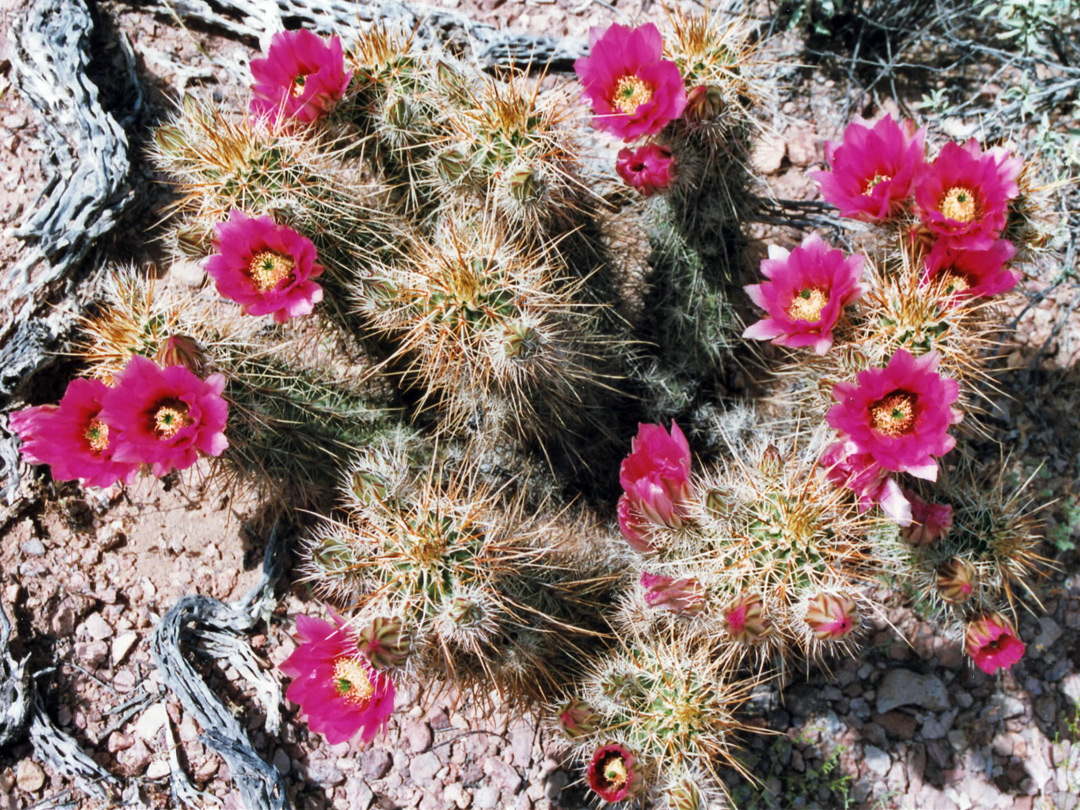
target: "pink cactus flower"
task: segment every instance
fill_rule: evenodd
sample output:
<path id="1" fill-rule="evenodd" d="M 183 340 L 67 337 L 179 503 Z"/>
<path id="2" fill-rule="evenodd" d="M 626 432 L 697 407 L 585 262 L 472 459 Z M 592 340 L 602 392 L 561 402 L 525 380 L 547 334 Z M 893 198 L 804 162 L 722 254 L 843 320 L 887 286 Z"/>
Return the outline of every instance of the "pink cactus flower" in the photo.
<path id="1" fill-rule="evenodd" d="M 917 358 L 903 349 L 898 349 L 884 369 L 870 369 L 857 373 L 857 384 L 841 382 L 834 385 L 833 396 L 839 402 L 827 412 L 827 422 L 852 441 L 860 453 L 867 453 L 886 470 L 909 473 L 921 479 L 936 480 L 938 467 L 935 459 L 950 451 L 956 440 L 946 431 L 963 418 L 961 412 L 951 407 L 958 397 L 959 387 L 955 380 L 942 377 L 936 372 L 941 357 L 934 351 Z"/>
<path id="2" fill-rule="evenodd" d="M 731 639 L 740 643 L 753 644 L 763 639 L 772 630 L 772 624 L 764 611 L 764 603 L 760 594 L 745 594 L 738 597 L 726 607 L 723 613 L 726 632 Z"/>
<path id="3" fill-rule="evenodd" d="M 952 525 L 953 510 L 951 505 L 926 502 L 905 488 L 904 494 L 911 506 L 912 524 L 901 531 L 901 534 L 907 542 L 914 546 L 924 546 L 929 545 L 947 535 Z"/>
<path id="4" fill-rule="evenodd" d="M 839 592 L 834 593 L 823 592 L 808 598 L 804 618 L 813 636 L 818 640 L 835 642 L 848 638 L 859 626 L 859 617 L 856 603 L 850 595 Z"/>
<path id="5" fill-rule="evenodd" d="M 656 548 L 648 538 L 652 524 L 640 514 L 636 506 L 628 494 L 624 493 L 620 498 L 617 507 L 617 513 L 619 528 L 624 537 L 632 548 L 639 553 L 646 554 L 656 550 Z"/>
<path id="6" fill-rule="evenodd" d="M 43 405 L 12 412 L 9 417 L 9 427 L 20 436 L 22 457 L 28 463 L 49 465 L 53 479 L 60 481 L 82 479 L 85 486 L 108 487 L 122 480 L 128 484 L 138 472 L 140 464 L 115 460 L 116 437 L 101 418 L 102 402 L 109 389 L 104 382 L 94 379 L 72 379 L 58 405 Z"/>
<path id="7" fill-rule="evenodd" d="M 364 743 L 368 743 L 384 728 L 394 708 L 394 684 L 386 674 L 376 671 L 358 648 L 356 637 L 347 627 L 342 617 L 331 611 L 332 623 L 303 615 L 297 615 L 297 630 L 302 642 L 280 666 L 283 673 L 294 679 L 287 689 L 286 698 L 302 707 L 311 730 L 324 734 L 330 744 L 345 742 L 360 732 Z"/>
<path id="8" fill-rule="evenodd" d="M 118 461 L 153 464 L 153 475 L 160 477 L 175 469 L 185 469 L 196 463 L 200 452 L 217 457 L 229 446 L 224 431 L 228 414 L 228 406 L 222 395 L 226 379 L 219 373 L 202 380 L 185 367 L 177 365 L 163 369 L 147 358 L 135 354 L 118 377 L 116 386 L 104 395 L 100 418 L 109 428 L 110 441 L 115 435 L 116 447 L 113 455 Z"/>
<path id="9" fill-rule="evenodd" d="M 842 439 L 827 447 L 820 460 L 821 466 L 825 468 L 826 476 L 834 485 L 853 491 L 857 498 L 860 511 L 865 512 L 876 503 L 898 526 L 907 527 L 912 523 L 912 508 L 902 489 L 885 468 L 878 464 L 870 454 L 861 452 L 853 442 Z"/>
<path id="10" fill-rule="evenodd" d="M 645 602 L 648 607 L 664 610 L 683 615 L 699 614 L 705 606 L 705 589 L 696 578 L 690 577 L 676 579 L 671 577 L 642 573 L 640 583 L 645 592 Z"/>
<path id="11" fill-rule="evenodd" d="M 309 314 L 324 295 L 321 286 L 312 280 L 323 272 L 323 267 L 317 263 L 316 248 L 311 241 L 287 226 L 275 224 L 269 216 L 253 218 L 234 208 L 228 221 L 217 225 L 218 236 L 214 243 L 217 253 L 206 261 L 206 271 L 215 280 L 218 292 L 224 297 L 243 305 L 246 313 L 253 315 L 273 314 L 276 322 L 283 323 L 290 318 Z"/>
<path id="12" fill-rule="evenodd" d="M 632 150 L 624 147 L 617 155 L 616 170 L 627 184 L 637 189 L 646 197 L 651 196 L 654 192 L 666 190 L 675 179 L 675 161 L 669 148 L 653 143 L 649 143 Z"/>
<path id="13" fill-rule="evenodd" d="M 595 751 L 586 773 L 589 787 L 605 801 L 610 803 L 622 801 L 640 794 L 644 788 L 644 780 L 639 768 L 637 758 L 628 748 L 616 743 L 608 743 Z"/>
<path id="14" fill-rule="evenodd" d="M 760 340 L 771 340 L 774 344 L 796 348 L 812 346 L 818 354 L 825 354 L 833 342 L 833 329 L 839 321 L 845 307 L 860 297 L 868 288 L 860 282 L 864 257 L 857 254 L 846 258 L 839 249 L 833 249 L 815 233 L 806 237 L 801 245 L 789 251 L 776 246 L 769 246 L 769 258 L 761 261 L 761 272 L 770 280 L 761 284 L 745 286 L 746 291 L 755 304 L 767 311 L 767 317 L 747 327 L 742 337 Z"/>
<path id="15" fill-rule="evenodd" d="M 341 40 L 336 36 L 331 36 L 328 41 L 307 30 L 282 31 L 274 35 L 266 56 L 252 60 L 250 66 L 254 82 L 252 89 L 254 95 L 249 108 L 251 113 L 276 122 L 282 119 L 294 119 L 309 124 L 324 116 L 345 93 L 352 75 L 345 72 Z"/>
<path id="16" fill-rule="evenodd" d="M 826 141 L 825 152 L 831 170 L 810 173 L 819 183 L 823 199 L 840 209 L 842 215 L 865 221 L 881 221 L 897 216 L 904 211 L 917 175 L 924 163 L 924 129 L 917 129 L 912 121 L 895 122 L 889 114 L 871 126 L 867 121 L 857 120 L 847 126 L 841 143 Z"/>
<path id="17" fill-rule="evenodd" d="M 967 626 L 965 636 L 965 651 L 982 671 L 991 675 L 999 669 L 1008 669 L 1023 658 L 1026 646 L 1017 636 L 1011 624 L 998 613 L 990 613 L 971 621 Z"/>
<path id="18" fill-rule="evenodd" d="M 579 58 L 573 66 L 584 87 L 584 96 L 592 102 L 595 126 L 627 141 L 657 133 L 668 123 L 681 115 L 687 103 L 683 80 L 675 62 L 663 59 L 663 39 L 654 23 L 650 23 L 634 28 L 613 24 L 604 31 L 593 27 L 590 32 L 591 47 L 589 56 Z"/>
<path id="19" fill-rule="evenodd" d="M 990 250 L 1006 225 L 1009 202 L 1020 193 L 1017 181 L 1024 163 L 1002 148 L 996 147 L 983 152 L 973 137 L 964 146 L 954 143 L 946 144 L 936 159 L 922 170 L 916 183 L 915 199 L 921 218 L 928 229 L 951 248 L 982 251 Z"/>
<path id="20" fill-rule="evenodd" d="M 635 509 L 650 523 L 672 527 L 680 526 L 689 500 L 693 494 L 689 479 L 691 459 L 689 445 L 677 424 L 673 423 L 670 435 L 661 425 L 639 423 L 638 434 L 632 442 L 631 452 L 620 465 L 620 481 L 631 508 Z"/>
<path id="21" fill-rule="evenodd" d="M 924 284 L 933 284 L 956 303 L 963 299 L 979 296 L 988 297 L 1012 290 L 1021 279 L 1021 273 L 1006 266 L 1007 262 L 1012 259 L 1016 252 L 1015 246 L 1008 240 L 998 239 L 986 250 L 974 250 L 952 249 L 944 242 L 936 242 L 926 259 L 923 280 Z"/>

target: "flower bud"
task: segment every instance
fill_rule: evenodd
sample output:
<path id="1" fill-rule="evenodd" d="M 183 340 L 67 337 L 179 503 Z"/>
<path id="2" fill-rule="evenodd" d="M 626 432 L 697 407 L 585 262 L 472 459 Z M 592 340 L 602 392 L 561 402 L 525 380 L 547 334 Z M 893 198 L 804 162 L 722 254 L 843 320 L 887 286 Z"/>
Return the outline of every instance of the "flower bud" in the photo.
<path id="1" fill-rule="evenodd" d="M 359 648 L 368 658 L 375 669 L 381 671 L 398 668 L 404 665 L 410 653 L 411 641 L 400 620 L 395 618 L 377 617 L 360 633 Z"/>
<path id="2" fill-rule="evenodd" d="M 668 795 L 668 802 L 672 810 L 705 810 L 706 806 L 701 792 L 690 779 L 684 778 L 671 789 Z"/>
<path id="3" fill-rule="evenodd" d="M 772 623 L 764 613 L 764 603 L 760 594 L 751 593 L 738 596 L 724 611 L 724 619 L 728 636 L 734 641 L 745 644 L 754 644 L 765 638 L 772 630 Z"/>
<path id="4" fill-rule="evenodd" d="M 559 725 L 562 731 L 570 740 L 595 733 L 597 726 L 598 716 L 590 705 L 581 699 L 575 699 L 567 702 L 559 709 L 558 716 Z"/>
<path id="5" fill-rule="evenodd" d="M 526 168 L 521 168 L 511 174 L 509 181 L 509 189 L 512 196 L 517 202 L 525 204 L 538 202 L 542 197 L 545 186 L 543 181 L 533 170 Z"/>
<path id="6" fill-rule="evenodd" d="M 718 488 L 712 488 L 705 494 L 704 505 L 708 513 L 716 517 L 728 517 L 734 512 L 737 502 L 730 490 Z"/>
<path id="7" fill-rule="evenodd" d="M 453 148 L 446 150 L 439 154 L 436 160 L 436 165 L 439 176 L 446 182 L 455 183 L 461 181 L 469 171 L 470 166 L 468 157 L 457 149 Z"/>
<path id="8" fill-rule="evenodd" d="M 853 633 L 858 626 L 859 618 L 856 603 L 850 595 L 841 592 L 833 593 L 823 592 L 809 598 L 804 618 L 814 637 L 819 640 L 835 642 L 843 640 Z"/>
<path id="9" fill-rule="evenodd" d="M 763 452 L 759 465 L 760 470 L 766 475 L 772 477 L 778 476 L 783 471 L 783 460 L 779 448 L 770 444 Z"/>
<path id="10" fill-rule="evenodd" d="M 959 603 L 966 601 L 973 592 L 977 574 L 976 568 L 969 562 L 958 557 L 952 557 L 939 567 L 937 573 L 937 585 L 943 599 L 948 602 Z"/>
<path id="11" fill-rule="evenodd" d="M 705 589 L 696 578 L 676 578 L 642 573 L 640 583 L 645 590 L 645 602 L 648 607 L 665 610 L 682 615 L 695 615 L 701 612 L 705 604 Z"/>
<path id="12" fill-rule="evenodd" d="M 685 119 L 690 122 L 713 122 L 723 113 L 725 106 L 722 91 L 718 88 L 704 85 L 700 85 L 690 90 L 686 107 L 683 114 Z"/>
<path id="13" fill-rule="evenodd" d="M 155 359 L 158 364 L 164 368 L 178 365 L 183 366 L 200 378 L 205 378 L 208 370 L 208 360 L 206 356 L 204 347 L 195 339 L 186 335 L 175 335 L 169 337 L 159 348 Z"/>
<path id="14" fill-rule="evenodd" d="M 542 348 L 542 339 L 540 334 L 534 327 L 519 323 L 510 323 L 502 326 L 503 348 L 506 356 L 523 361 L 533 358 Z"/>

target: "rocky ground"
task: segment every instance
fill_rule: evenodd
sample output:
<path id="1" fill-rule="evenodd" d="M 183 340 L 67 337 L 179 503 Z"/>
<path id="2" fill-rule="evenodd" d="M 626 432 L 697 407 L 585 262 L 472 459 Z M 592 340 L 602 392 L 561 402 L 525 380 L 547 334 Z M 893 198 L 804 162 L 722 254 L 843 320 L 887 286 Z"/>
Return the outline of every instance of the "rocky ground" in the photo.
<path id="1" fill-rule="evenodd" d="M 972 668 L 956 640 L 941 639 L 899 596 L 883 591 L 862 656 L 794 678 L 778 699 L 757 705 L 750 722 L 779 733 L 746 737 L 746 763 L 760 785 L 733 782 L 739 809 L 769 807 L 1068 810 L 1080 806 L 1080 579 L 1074 544 L 1080 540 L 1077 476 L 1080 472 L 1078 287 L 1070 280 L 1048 289 L 1047 279 L 1031 279 L 1014 307 L 1019 320 L 1001 379 L 1002 394 L 986 422 L 1007 448 L 1007 470 L 1045 510 L 1048 556 L 1057 563 L 1019 627 L 1029 654 L 1008 672 L 991 678 Z M 212 806 L 240 807 L 225 765 L 198 741 L 199 725 L 166 693 L 149 658 L 148 638 L 155 622 L 181 595 L 195 592 L 225 600 L 239 598 L 255 581 L 268 531 L 260 503 L 250 495 L 212 491 L 196 469 L 171 486 L 149 478 L 126 490 L 94 495 L 71 485 L 49 486 L 0 531 L 0 597 L 17 624 L 14 652 L 29 655 L 52 717 L 108 770 L 140 784 L 140 804 L 169 808 L 169 752 L 177 747 L 184 768 Z M 402 695 L 387 733 L 366 750 L 354 743 L 331 746 L 297 719 L 294 706 L 286 706 L 280 735 L 266 734 L 250 688 L 235 669 L 209 669 L 211 682 L 248 722 L 254 745 L 285 777 L 297 808 L 511 808 L 518 810 L 585 807 L 580 771 L 565 759 L 559 740 L 531 723 L 483 706 L 463 705 L 450 694 Z M 818 65 L 790 73 L 779 114 L 755 154 L 755 164 L 779 198 L 813 200 L 817 191 L 805 172 L 823 166 L 822 142 L 843 130 L 836 102 L 846 85 Z M 242 44 L 122 6 L 101 9 L 130 39 L 155 90 L 165 99 L 191 82 L 213 87 L 248 49 Z M 24 6 L 17 0 L 0 0 L 0 224 L 10 230 L 31 210 L 42 181 L 35 117 L 10 86 L 7 35 Z M 649 2 L 451 0 L 446 4 L 484 19 L 531 30 L 582 35 L 588 27 L 613 20 L 662 18 Z M 0 809 L 90 806 L 69 781 L 36 763 L 23 743 L 0 750 Z M 285 586 L 272 622 L 251 643 L 270 669 L 292 652 L 292 618 L 312 604 L 304 584 Z M 0 234 L 0 266 L 10 264 L 21 248 L 8 230 Z M 797 52 L 798 38 L 790 34 L 776 43 L 779 51 Z M 214 69 L 196 69 L 207 53 L 216 58 Z M 152 204 L 141 219 L 142 228 L 156 221 Z"/>

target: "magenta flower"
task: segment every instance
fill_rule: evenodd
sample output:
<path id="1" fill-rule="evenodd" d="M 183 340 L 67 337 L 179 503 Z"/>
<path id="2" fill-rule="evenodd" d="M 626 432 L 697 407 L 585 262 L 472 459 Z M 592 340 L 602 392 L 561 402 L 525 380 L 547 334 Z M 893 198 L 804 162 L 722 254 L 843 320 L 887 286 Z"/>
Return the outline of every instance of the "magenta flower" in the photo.
<path id="1" fill-rule="evenodd" d="M 323 272 L 323 267 L 317 263 L 316 248 L 310 240 L 288 227 L 276 224 L 268 216 L 250 217 L 238 210 L 233 210 L 228 221 L 217 225 L 218 236 L 214 243 L 217 253 L 206 261 L 206 271 L 215 281 L 221 295 L 244 306 L 245 312 L 252 315 L 273 314 L 276 322 L 283 323 L 289 318 L 309 314 L 324 295 L 322 288 L 312 280 Z"/>
<path id="2" fill-rule="evenodd" d="M 203 380 L 184 367 L 177 365 L 163 369 L 145 357 L 134 355 L 117 378 L 116 387 L 105 393 L 100 418 L 109 428 L 110 441 L 115 435 L 116 447 L 113 455 L 118 461 L 153 464 L 153 475 L 160 477 L 175 469 L 185 469 L 196 463 L 200 452 L 217 457 L 229 446 L 224 431 L 228 414 L 228 405 L 221 395 L 226 383 L 222 374 L 214 374 Z"/>
<path id="3" fill-rule="evenodd" d="M 294 679 L 287 689 L 286 699 L 300 705 L 312 730 L 324 734 L 330 744 L 345 742 L 361 731 L 363 743 L 368 743 L 384 728 L 394 708 L 394 684 L 387 675 L 376 671 L 358 648 L 356 638 L 339 615 L 331 611 L 332 623 L 302 615 L 297 615 L 297 630 L 302 640 L 298 647 L 280 666 L 283 673 Z"/>
<path id="4" fill-rule="evenodd" d="M 673 421 L 670 435 L 661 425 L 639 423 L 638 434 L 632 442 L 631 452 L 620 465 L 620 482 L 626 494 L 630 510 L 636 510 L 644 519 L 653 524 L 674 527 L 680 526 L 692 491 L 689 478 L 691 460 L 688 442 L 678 426 Z"/>
<path id="5" fill-rule="evenodd" d="M 921 218 L 928 229 L 954 249 L 989 251 L 1006 225 L 1009 201 L 1019 194 L 1017 180 L 1024 163 L 998 146 L 983 153 L 974 137 L 963 146 L 953 143 L 946 144 L 936 159 L 922 170 L 916 183 L 915 198 Z"/>
<path id="6" fill-rule="evenodd" d="M 616 170 L 627 184 L 637 189 L 646 197 L 651 196 L 654 192 L 666 190 L 675 179 L 675 161 L 669 148 L 651 142 L 632 151 L 627 148 L 621 149 L 617 156 Z"/>
<path id="7" fill-rule="evenodd" d="M 962 414 L 951 406 L 958 399 L 959 387 L 955 380 L 941 377 L 936 371 L 941 358 L 935 351 L 916 358 L 904 349 L 898 349 L 884 369 L 870 369 L 857 373 L 857 384 L 842 382 L 835 384 L 832 394 L 838 402 L 826 415 L 828 423 L 851 440 L 859 452 L 868 454 L 887 471 L 904 472 L 929 480 L 936 480 L 938 467 L 934 457 L 942 456 L 953 448 L 955 440 L 947 431 L 950 426 L 962 420 Z"/>
<path id="8" fill-rule="evenodd" d="M 749 285 L 744 288 L 753 302 L 767 312 L 767 317 L 747 327 L 742 337 L 760 340 L 771 340 L 774 344 L 796 348 L 812 346 L 818 354 L 825 354 L 833 342 L 833 330 L 847 305 L 859 298 L 868 288 L 860 282 L 864 257 L 857 254 L 846 258 L 840 250 L 832 248 L 815 233 L 806 237 L 802 244 L 789 252 L 777 246 L 769 246 L 769 258 L 761 261 L 761 272 L 770 280 L 757 285 Z"/>
<path id="9" fill-rule="evenodd" d="M 54 479 L 61 481 L 81 479 L 86 486 L 108 487 L 122 479 L 126 484 L 134 478 L 140 465 L 114 459 L 116 444 L 115 436 L 101 418 L 102 402 L 109 389 L 101 380 L 76 378 L 71 381 L 57 406 L 49 405 L 37 406 L 14 412 L 9 415 L 9 427 L 20 436 L 22 457 L 28 463 L 49 465 Z"/>
<path id="10" fill-rule="evenodd" d="M 992 674 L 1001 668 L 1008 669 L 1023 658 L 1026 646 L 1017 636 L 1011 624 L 998 613 L 991 613 L 974 620 L 967 625 L 965 636 L 965 651 L 985 674 Z"/>
<path id="11" fill-rule="evenodd" d="M 1008 291 L 1014 288 L 1021 278 L 1020 273 L 1006 266 L 1016 253 L 1015 246 L 1009 240 L 998 239 L 986 250 L 950 249 L 946 242 L 936 242 L 926 259 L 923 279 L 925 283 L 934 283 L 946 295 L 956 300 L 979 296 L 987 297 Z"/>
<path id="12" fill-rule="evenodd" d="M 859 617 L 854 599 L 849 594 L 822 592 L 808 599 L 804 618 L 811 632 L 816 639 L 824 641 L 840 641 L 851 635 L 859 626 Z"/>
<path id="13" fill-rule="evenodd" d="M 650 23 L 634 28 L 613 24 L 601 33 L 597 27 L 590 30 L 590 55 L 577 59 L 574 68 L 584 87 L 584 95 L 592 102 L 595 126 L 627 141 L 657 133 L 668 123 L 681 115 L 688 101 L 682 78 L 674 62 L 663 59 L 663 41 L 655 24 Z"/>
<path id="14" fill-rule="evenodd" d="M 705 604 L 705 589 L 696 578 L 690 577 L 676 579 L 671 577 L 642 573 L 640 583 L 645 592 L 645 602 L 648 607 L 665 610 L 682 615 L 690 615 L 700 613 Z"/>
<path id="15" fill-rule="evenodd" d="M 589 786 L 606 802 L 617 802 L 639 795 L 644 788 L 644 779 L 638 767 L 637 757 L 628 749 L 620 744 L 608 743 L 595 751 L 586 773 Z"/>
<path id="16" fill-rule="evenodd" d="M 896 523 L 902 527 L 910 526 L 912 519 L 912 507 L 902 489 L 885 468 L 878 464 L 869 453 L 860 452 L 857 446 L 849 440 L 840 440 L 831 445 L 823 453 L 820 463 L 825 468 L 826 476 L 834 485 L 851 490 L 855 493 L 860 511 L 865 512 L 876 503 Z"/>
<path id="17" fill-rule="evenodd" d="M 895 122 L 889 114 L 871 126 L 866 121 L 854 121 L 847 126 L 841 143 L 826 141 L 825 152 L 831 170 L 812 172 L 826 201 L 840 209 L 842 215 L 866 221 L 880 221 L 894 217 L 903 212 L 917 175 L 924 162 L 924 129 L 917 129 L 912 121 Z"/>
<path id="18" fill-rule="evenodd" d="M 953 509 L 951 505 L 926 502 L 912 492 L 905 489 L 904 494 L 910 503 L 912 522 L 910 526 L 903 529 L 901 534 L 907 542 L 915 546 L 923 546 L 928 545 L 945 536 L 951 530 Z"/>
<path id="19" fill-rule="evenodd" d="M 273 36 L 266 57 L 252 60 L 250 64 L 252 75 L 255 81 L 252 87 L 253 95 L 249 109 L 252 114 L 266 117 L 275 122 L 283 118 L 294 118 L 304 123 L 312 123 L 326 114 L 336 101 L 344 95 L 353 73 L 345 73 L 341 40 L 332 35 L 328 42 L 309 30 L 281 31 Z"/>

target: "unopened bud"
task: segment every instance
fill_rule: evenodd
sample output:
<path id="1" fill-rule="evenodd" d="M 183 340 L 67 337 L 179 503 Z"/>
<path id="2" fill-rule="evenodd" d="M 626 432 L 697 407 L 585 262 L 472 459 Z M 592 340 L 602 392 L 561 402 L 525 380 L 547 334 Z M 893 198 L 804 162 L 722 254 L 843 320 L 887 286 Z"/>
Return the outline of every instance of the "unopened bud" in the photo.
<path id="1" fill-rule="evenodd" d="M 560 708 L 558 714 L 558 722 L 562 731 L 568 738 L 573 739 L 594 733 L 597 728 L 598 716 L 591 706 L 583 700 L 576 699 L 569 701 Z"/>
<path id="2" fill-rule="evenodd" d="M 858 626 L 859 617 L 856 603 L 850 595 L 840 592 L 823 592 L 809 598 L 805 615 L 805 620 L 815 638 L 824 641 L 841 641 L 853 633 Z"/>
<path id="3" fill-rule="evenodd" d="M 693 122 L 713 122 L 724 112 L 725 104 L 722 91 L 718 88 L 704 85 L 697 86 L 688 94 L 686 107 L 683 114 L 686 120 Z"/>
<path id="4" fill-rule="evenodd" d="M 348 480 L 350 492 L 356 497 L 359 502 L 366 505 L 385 500 L 389 484 L 383 476 L 369 469 L 354 469 L 350 474 Z"/>
<path id="5" fill-rule="evenodd" d="M 766 475 L 773 477 L 777 476 L 782 472 L 783 466 L 783 461 L 780 450 L 774 445 L 769 445 L 763 452 L 759 465 L 762 472 Z"/>
<path id="6" fill-rule="evenodd" d="M 966 601 L 973 592 L 977 574 L 976 568 L 969 562 L 958 557 L 952 557 L 940 566 L 937 572 L 937 585 L 943 599 L 948 602 L 959 603 Z"/>
<path id="7" fill-rule="evenodd" d="M 398 668 L 404 665 L 408 657 L 411 646 L 410 638 L 404 631 L 403 624 L 399 619 L 380 617 L 373 620 L 360 634 L 360 649 L 368 658 L 375 669 L 381 671 Z"/>
<path id="8" fill-rule="evenodd" d="M 461 597 L 456 597 L 451 602 L 446 614 L 450 621 L 460 627 L 476 627 L 483 618 L 483 609 L 472 599 Z"/>
<path id="9" fill-rule="evenodd" d="M 739 596 L 724 610 L 724 619 L 728 636 L 734 641 L 745 644 L 754 644 L 764 639 L 772 631 L 772 623 L 764 612 L 764 603 L 760 594 L 752 593 Z"/>
<path id="10" fill-rule="evenodd" d="M 674 810 L 705 810 L 705 804 L 701 792 L 693 782 L 688 779 L 683 779 L 672 788 L 668 795 L 669 806 Z"/>
<path id="11" fill-rule="evenodd" d="M 159 348 L 155 359 L 158 364 L 164 368 L 172 366 L 183 366 L 200 378 L 205 377 L 208 370 L 208 360 L 203 346 L 192 337 L 184 335 L 175 335 L 169 337 Z"/>
<path id="12" fill-rule="evenodd" d="M 532 358 L 539 352 L 542 346 L 542 340 L 539 332 L 533 327 L 518 323 L 511 323 L 503 326 L 502 334 L 504 351 L 507 356 L 522 361 Z"/>
<path id="13" fill-rule="evenodd" d="M 440 153 L 436 160 L 437 170 L 441 178 L 446 182 L 453 183 L 461 181 L 469 171 L 469 158 L 457 148 L 451 148 Z"/>
<path id="14" fill-rule="evenodd" d="M 545 187 L 543 180 L 533 171 L 525 167 L 514 172 L 509 178 L 509 190 L 514 199 L 520 203 L 525 204 L 538 202 L 542 197 Z"/>

